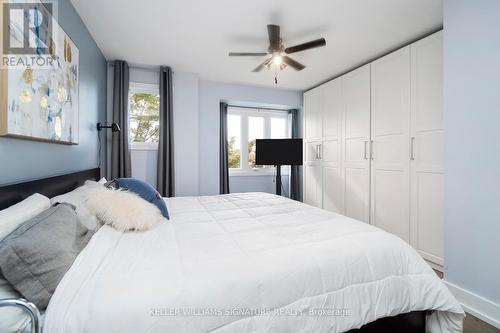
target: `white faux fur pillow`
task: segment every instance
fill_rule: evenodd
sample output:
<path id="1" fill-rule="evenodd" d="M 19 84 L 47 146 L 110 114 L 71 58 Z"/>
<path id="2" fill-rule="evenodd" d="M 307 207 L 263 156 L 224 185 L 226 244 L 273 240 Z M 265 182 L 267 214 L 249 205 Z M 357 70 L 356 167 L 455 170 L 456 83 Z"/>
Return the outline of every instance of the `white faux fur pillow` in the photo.
<path id="1" fill-rule="evenodd" d="M 163 217 L 159 209 L 154 205 L 148 202 L 133 192 L 105 188 L 101 189 L 95 189 L 87 191 L 87 205 L 102 223 L 110 225 L 116 229 L 122 231 L 134 230 L 137 231 L 144 231 L 152 228 L 163 221 Z"/>

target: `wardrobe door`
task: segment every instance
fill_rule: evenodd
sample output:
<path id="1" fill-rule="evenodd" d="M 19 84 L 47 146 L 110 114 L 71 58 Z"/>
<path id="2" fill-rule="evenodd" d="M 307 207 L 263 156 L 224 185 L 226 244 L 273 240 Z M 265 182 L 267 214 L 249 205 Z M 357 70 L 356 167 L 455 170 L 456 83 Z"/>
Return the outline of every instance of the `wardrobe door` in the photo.
<path id="1" fill-rule="evenodd" d="M 323 168 L 323 209 L 339 213 L 343 213 L 343 190 L 340 163 L 340 149 L 342 109 L 341 79 L 337 79 L 324 84 L 322 90 L 321 96 L 323 119 L 323 138 L 322 145 L 320 150 L 321 164 Z"/>
<path id="2" fill-rule="evenodd" d="M 411 210 L 412 244 L 424 258 L 439 265 L 443 265 L 443 128 L 443 83 L 442 32 L 439 32 L 411 45 L 411 101 L 411 168 Z"/>
<path id="3" fill-rule="evenodd" d="M 410 50 L 408 46 L 386 56 L 372 63 L 371 68 L 371 110 L 372 160 L 371 183 L 371 223 L 400 237 L 408 242 L 410 241 L 409 209 L 410 191 L 409 185 L 410 181 L 409 168 L 410 160 L 409 156 L 410 118 Z"/>
<path id="4" fill-rule="evenodd" d="M 342 81 L 343 118 L 342 135 L 342 159 L 341 163 L 344 194 L 344 215 L 369 223 L 370 172 L 369 148 L 370 132 L 370 65 L 366 65 L 343 76 Z"/>
<path id="5" fill-rule="evenodd" d="M 321 86 L 304 93 L 304 170 L 303 180 L 304 198 L 305 203 L 321 208 L 322 206 L 322 171 L 320 163 L 321 158 L 322 132 L 322 127 Z"/>

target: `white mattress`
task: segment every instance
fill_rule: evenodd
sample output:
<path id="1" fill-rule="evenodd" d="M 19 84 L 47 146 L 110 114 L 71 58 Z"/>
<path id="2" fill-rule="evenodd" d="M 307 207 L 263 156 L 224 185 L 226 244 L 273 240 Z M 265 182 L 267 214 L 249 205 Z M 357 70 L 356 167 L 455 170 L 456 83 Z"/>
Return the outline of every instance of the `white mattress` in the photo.
<path id="1" fill-rule="evenodd" d="M 276 332 L 344 332 L 380 318 L 417 310 L 437 310 L 428 316 L 427 325 L 430 332 L 461 332 L 463 311 L 452 295 L 418 254 L 401 239 L 364 223 L 280 197 L 262 193 L 167 199 L 171 221 L 145 233 L 120 233 L 107 226 L 102 227 L 79 256 L 58 287 L 48 307 L 45 324 L 45 333 L 66 332 Z"/>

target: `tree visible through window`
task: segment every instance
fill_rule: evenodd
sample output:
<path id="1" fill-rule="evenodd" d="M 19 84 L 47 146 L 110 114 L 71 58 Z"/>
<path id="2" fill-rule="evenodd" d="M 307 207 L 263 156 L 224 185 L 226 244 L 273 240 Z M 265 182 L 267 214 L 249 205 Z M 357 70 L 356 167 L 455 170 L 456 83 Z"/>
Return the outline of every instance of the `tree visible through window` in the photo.
<path id="1" fill-rule="evenodd" d="M 241 151 L 240 147 L 241 141 L 241 117 L 237 115 L 228 115 L 228 160 L 229 168 L 240 168 L 241 164 Z"/>
<path id="2" fill-rule="evenodd" d="M 240 150 L 235 148 L 237 147 L 235 145 L 236 139 L 237 138 L 233 136 L 229 138 L 228 147 L 228 158 L 229 168 L 239 168 L 241 163 L 241 157 Z"/>
<path id="3" fill-rule="evenodd" d="M 133 92 L 129 94 L 129 137 L 131 142 L 149 142 L 153 143 L 159 141 L 159 94 L 137 92 Z"/>

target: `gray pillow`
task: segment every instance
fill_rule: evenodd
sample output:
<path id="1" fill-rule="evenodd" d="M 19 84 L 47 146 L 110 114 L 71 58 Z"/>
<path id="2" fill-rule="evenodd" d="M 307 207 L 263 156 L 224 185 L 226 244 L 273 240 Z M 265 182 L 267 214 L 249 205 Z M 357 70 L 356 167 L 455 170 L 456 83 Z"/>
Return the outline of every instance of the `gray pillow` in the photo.
<path id="1" fill-rule="evenodd" d="M 89 230 L 79 222 L 74 207 L 66 203 L 62 203 L 46 210 L 21 225 L 17 229 L 0 241 L 0 269 L 3 276 L 27 299 L 32 302 L 41 310 L 46 308 L 51 297 L 60 281 L 71 266 L 79 253 L 86 246 L 94 232 Z"/>

